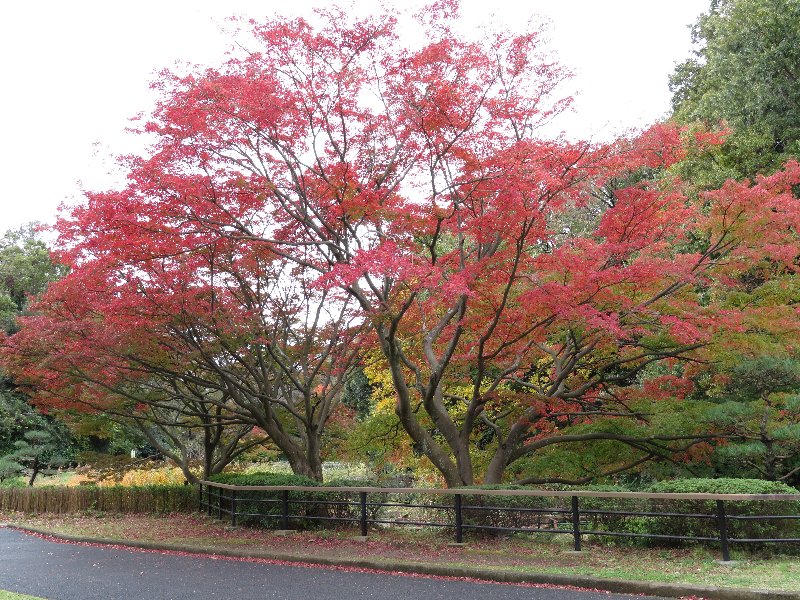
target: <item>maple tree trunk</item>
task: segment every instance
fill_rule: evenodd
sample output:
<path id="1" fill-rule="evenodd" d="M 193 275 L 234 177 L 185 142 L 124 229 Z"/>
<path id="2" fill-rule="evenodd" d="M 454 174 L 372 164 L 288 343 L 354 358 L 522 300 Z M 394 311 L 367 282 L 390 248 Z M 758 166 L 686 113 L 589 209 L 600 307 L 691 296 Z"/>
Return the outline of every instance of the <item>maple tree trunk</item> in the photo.
<path id="1" fill-rule="evenodd" d="M 204 442 L 203 465 L 203 479 L 207 480 L 212 473 L 212 469 L 214 448 L 214 444 L 212 438 L 212 434 L 209 427 L 204 427 Z"/>
<path id="2" fill-rule="evenodd" d="M 191 472 L 187 465 L 183 464 L 178 465 L 181 469 L 182 473 L 183 473 L 187 483 L 194 484 L 198 482 L 199 478 Z M 207 476 L 204 476 L 203 479 L 207 479 Z"/>
<path id="3" fill-rule="evenodd" d="M 293 452 L 284 452 L 286 458 L 289 463 L 293 473 L 297 475 L 305 476 L 318 481 L 322 480 L 321 466 L 315 469 L 314 465 L 309 462 L 308 458 L 301 453 Z"/>
<path id="4" fill-rule="evenodd" d="M 316 432 L 312 431 L 308 433 L 306 459 L 308 476 L 318 481 L 323 481 L 322 463 L 320 447 L 320 437 Z"/>
<path id="5" fill-rule="evenodd" d="M 319 438 L 311 435 L 305 444 L 305 448 L 301 445 L 293 442 L 285 435 L 281 436 L 271 436 L 273 440 L 284 454 L 294 474 L 305 476 L 318 481 L 322 481 L 322 473 L 321 460 L 319 452 Z M 276 438 L 280 438 L 282 442 L 278 442 Z"/>
<path id="6" fill-rule="evenodd" d="M 467 473 L 457 465 L 445 451 L 420 424 L 416 416 L 410 408 L 410 403 L 402 399 L 398 399 L 395 410 L 405 430 L 415 443 L 417 447 L 432 463 L 441 473 L 448 487 L 459 487 L 465 485 L 471 485 L 472 481 L 471 472 L 466 479 L 462 476 Z"/>
<path id="7" fill-rule="evenodd" d="M 468 445 L 464 444 L 459 447 L 456 457 L 458 466 L 461 485 L 469 486 L 474 484 L 474 476 L 473 467 Z"/>
<path id="8" fill-rule="evenodd" d="M 440 471 L 448 487 L 456 487 L 472 484 L 472 473 L 453 461 L 451 457 L 424 427 L 420 423 L 412 405 L 411 393 L 405 380 L 401 365 L 401 361 L 390 341 L 384 338 L 382 348 L 388 361 L 396 395 L 395 411 L 402 425 L 417 447 L 433 464 Z M 469 457 L 468 447 L 460 452 L 455 451 L 453 455 L 464 457 L 464 450 Z"/>
<path id="9" fill-rule="evenodd" d="M 483 483 L 487 485 L 501 484 L 507 464 L 507 455 L 505 451 L 505 444 L 502 444 L 493 455 L 484 475 Z"/>
<path id="10" fill-rule="evenodd" d="M 322 480 L 322 473 L 320 451 L 320 434 L 307 426 L 300 426 L 300 434 L 293 434 L 285 430 L 282 424 L 276 417 L 271 408 L 267 407 L 265 411 L 256 411 L 251 414 L 259 426 L 279 449 L 284 455 L 294 474 L 301 475 L 320 481 Z"/>

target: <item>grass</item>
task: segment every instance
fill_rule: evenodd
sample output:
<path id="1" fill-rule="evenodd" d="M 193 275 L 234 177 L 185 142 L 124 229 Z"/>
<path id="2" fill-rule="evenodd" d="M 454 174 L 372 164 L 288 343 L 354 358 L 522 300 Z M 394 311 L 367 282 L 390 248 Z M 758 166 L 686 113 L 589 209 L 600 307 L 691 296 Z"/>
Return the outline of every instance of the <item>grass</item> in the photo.
<path id="1" fill-rule="evenodd" d="M 800 591 L 800 562 L 797 557 L 772 553 L 749 553 L 733 550 L 734 565 L 720 565 L 718 550 L 696 546 L 681 548 L 654 548 L 601 545 L 591 541 L 585 543 L 585 553 L 571 554 L 570 536 L 538 538 L 531 536 L 515 536 L 508 538 L 468 538 L 465 547 L 449 546 L 450 536 L 441 531 L 388 529 L 371 531 L 367 542 L 356 541 L 357 531 L 350 529 L 298 532 L 288 536 L 279 536 L 269 530 L 231 527 L 202 513 L 172 515 L 165 517 L 142 515 L 25 515 L 18 513 L 0 514 L 0 521 L 33 527 L 57 533 L 120 540 L 156 542 L 201 546 L 205 548 L 251 550 L 299 557 L 318 556 L 346 559 L 363 558 L 490 568 L 524 573 L 559 573 L 655 582 L 670 582 L 724 587 Z"/>
<path id="2" fill-rule="evenodd" d="M 7 591 L 0 590 L 0 600 L 46 600 L 41 598 Z"/>

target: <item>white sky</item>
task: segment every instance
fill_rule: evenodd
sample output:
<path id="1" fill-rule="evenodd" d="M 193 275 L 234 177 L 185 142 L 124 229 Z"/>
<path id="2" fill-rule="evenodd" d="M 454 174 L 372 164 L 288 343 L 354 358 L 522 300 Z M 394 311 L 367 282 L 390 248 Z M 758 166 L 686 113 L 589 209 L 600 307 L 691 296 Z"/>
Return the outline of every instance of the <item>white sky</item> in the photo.
<path id="1" fill-rule="evenodd" d="M 0 200 L 0 232 L 34 220 L 52 222 L 59 204 L 79 201 L 82 189 L 97 190 L 114 186 L 114 156 L 136 150 L 138 144 L 124 131 L 131 116 L 148 110 L 154 101 L 148 86 L 156 71 L 180 61 L 211 65 L 219 63 L 231 40 L 220 33 L 227 17 L 233 14 L 256 18 L 277 13 L 303 14 L 323 0 L 139 0 L 130 3 L 117 0 L 0 0 L 0 179 L 3 188 Z M 571 137 L 605 138 L 625 128 L 644 126 L 666 115 L 669 109 L 668 77 L 676 63 L 688 57 L 690 47 L 689 26 L 708 6 L 708 0 L 462 0 L 464 20 L 478 24 L 487 18 L 487 6 L 495 13 L 495 20 L 512 27 L 537 15 L 550 21 L 549 36 L 560 61 L 577 73 L 571 85 L 578 93 L 573 112 L 558 125 Z M 355 3 L 363 11 L 379 10 L 379 1 L 361 0 Z M 421 4 L 420 0 L 406 0 L 402 5 Z"/>

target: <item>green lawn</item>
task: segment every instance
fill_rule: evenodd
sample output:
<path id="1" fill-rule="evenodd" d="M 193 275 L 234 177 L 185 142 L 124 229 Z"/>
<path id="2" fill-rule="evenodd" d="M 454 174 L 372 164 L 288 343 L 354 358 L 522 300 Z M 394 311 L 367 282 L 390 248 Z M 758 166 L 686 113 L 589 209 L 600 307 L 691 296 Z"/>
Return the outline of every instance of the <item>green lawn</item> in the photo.
<path id="1" fill-rule="evenodd" d="M 0 590 L 0 600 L 46 600 L 41 598 L 22 594 L 13 593 L 8 591 Z"/>

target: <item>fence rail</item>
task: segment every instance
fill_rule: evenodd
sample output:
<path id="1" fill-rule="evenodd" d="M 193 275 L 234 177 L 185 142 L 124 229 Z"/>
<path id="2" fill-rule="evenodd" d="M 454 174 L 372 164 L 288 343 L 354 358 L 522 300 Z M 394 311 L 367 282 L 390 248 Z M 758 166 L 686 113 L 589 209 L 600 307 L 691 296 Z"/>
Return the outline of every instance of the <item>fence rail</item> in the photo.
<path id="1" fill-rule="evenodd" d="M 676 542 L 688 541 L 714 544 L 719 547 L 724 561 L 730 561 L 730 545 L 766 543 L 800 544 L 800 495 L 780 494 L 711 494 L 530 490 L 501 490 L 469 489 L 300 486 L 242 486 L 203 481 L 199 485 L 199 506 L 210 515 L 228 519 L 234 527 L 243 519 L 256 519 L 278 525 L 285 530 L 302 523 L 327 522 L 358 524 L 361 536 L 367 536 L 370 527 L 383 526 L 435 527 L 452 529 L 455 542 L 462 543 L 466 531 L 522 532 L 572 536 L 573 549 L 581 551 L 584 536 L 656 540 Z M 647 531 L 614 530 L 607 526 L 611 523 L 622 528 L 626 519 L 642 519 L 675 525 L 691 521 L 699 524 L 686 527 L 687 534 Z M 754 503 L 775 503 L 783 503 L 794 512 L 782 514 L 751 514 Z M 647 509 L 592 508 L 581 505 L 601 500 L 645 504 Z M 540 505 L 522 506 L 488 505 L 483 502 L 489 498 L 522 501 L 539 499 Z M 663 502 L 685 506 L 689 510 L 655 510 Z M 452 497 L 450 502 L 421 502 L 419 497 Z M 776 530 L 788 532 L 789 536 L 753 535 L 762 531 L 770 533 Z M 744 535 L 734 536 L 730 530 L 740 525 L 745 528 Z M 740 509 L 748 507 L 743 514 L 732 513 L 728 508 Z M 432 515 L 438 514 L 440 518 L 433 520 Z"/>

